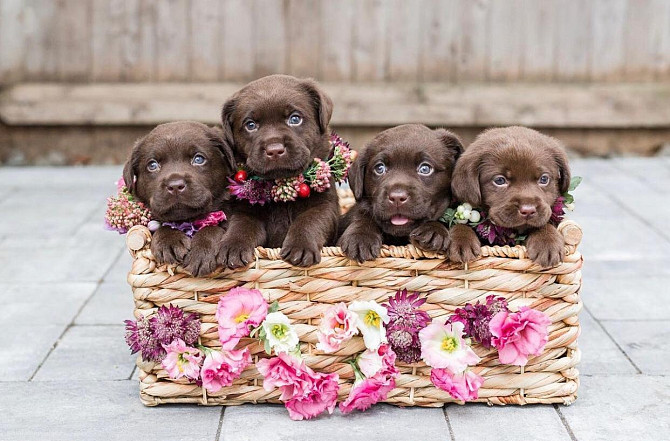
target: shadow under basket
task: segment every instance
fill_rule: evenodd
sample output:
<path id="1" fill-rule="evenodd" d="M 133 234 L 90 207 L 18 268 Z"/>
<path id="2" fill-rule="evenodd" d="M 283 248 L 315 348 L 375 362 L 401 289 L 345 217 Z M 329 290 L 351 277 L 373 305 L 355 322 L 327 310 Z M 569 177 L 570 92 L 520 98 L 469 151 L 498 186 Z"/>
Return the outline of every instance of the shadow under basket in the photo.
<path id="1" fill-rule="evenodd" d="M 280 259 L 279 249 L 256 248 L 254 261 L 246 270 L 220 270 L 205 278 L 194 278 L 178 266 L 157 264 L 150 250 L 151 233 L 144 227 L 133 227 L 126 236 L 127 245 L 134 259 L 128 279 L 134 294 L 136 318 L 153 314 L 159 306 L 170 304 L 200 315 L 202 323 L 200 341 L 205 347 L 220 348 L 215 313 L 219 298 L 235 286 L 259 289 L 269 303 L 278 301 L 280 311 L 287 315 L 296 328 L 307 365 L 320 372 L 337 372 L 340 378 L 339 401 L 346 399 L 354 381 L 354 374 L 347 360 L 364 349 L 363 338 L 356 336 L 334 354 L 325 354 L 316 349 L 318 324 L 325 310 L 334 303 L 358 300 L 372 300 L 383 303 L 398 290 L 417 291 L 428 300 L 422 307 L 432 318 L 448 316 L 467 303 L 483 302 L 491 294 L 506 298 L 513 311 L 524 305 L 545 312 L 551 320 L 548 343 L 541 355 L 530 358 L 525 368 L 499 363 L 497 351 L 474 344 L 473 349 L 482 360 L 473 370 L 485 379 L 476 401 L 492 404 L 571 403 L 576 399 L 579 382 L 578 364 L 580 357 L 577 341 L 580 331 L 578 315 L 582 307 L 580 296 L 582 256 L 576 249 L 582 237 L 582 229 L 574 221 L 565 221 L 557 227 L 566 242 L 564 263 L 544 270 L 527 258 L 525 246 L 482 247 L 482 257 L 466 265 L 447 261 L 443 256 L 423 252 L 412 246 L 384 246 L 379 259 L 361 264 L 351 261 L 336 247 L 323 248 L 321 263 L 307 269 L 294 267 Z M 160 365 L 138 359 L 141 400 L 147 407 L 165 403 L 196 403 L 204 405 L 237 405 L 245 403 L 279 403 L 280 390 L 267 391 L 262 388 L 263 378 L 252 363 L 233 384 L 212 395 L 201 387 L 186 381 L 170 379 Z M 457 402 L 448 393 L 433 386 L 430 380 L 430 367 L 421 362 L 412 365 L 396 363 L 401 373 L 385 402 L 396 405 L 438 407 L 448 402 Z M 257 340 L 243 339 L 241 343 L 248 345 L 254 362 L 267 356 Z"/>

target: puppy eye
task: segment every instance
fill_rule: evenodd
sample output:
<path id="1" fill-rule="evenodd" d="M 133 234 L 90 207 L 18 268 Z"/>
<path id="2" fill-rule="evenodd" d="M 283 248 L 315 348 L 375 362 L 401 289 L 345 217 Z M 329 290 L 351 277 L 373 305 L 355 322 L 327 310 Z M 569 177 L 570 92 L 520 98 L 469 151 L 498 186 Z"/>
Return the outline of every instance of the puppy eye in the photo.
<path id="1" fill-rule="evenodd" d="M 290 126 L 298 126 L 302 124 L 303 120 L 303 119 L 299 114 L 295 113 L 294 113 L 288 118 L 287 123 Z"/>
<path id="2" fill-rule="evenodd" d="M 245 129 L 249 132 L 252 132 L 257 130 L 258 129 L 258 125 L 255 121 L 251 120 L 249 120 L 244 123 L 244 125 Z"/>
<path id="3" fill-rule="evenodd" d="M 430 164 L 426 163 L 421 163 L 417 170 L 419 174 L 424 175 L 428 175 L 432 174 L 433 170 L 433 168 Z"/>
<path id="4" fill-rule="evenodd" d="M 196 154 L 191 161 L 192 165 L 204 165 L 206 162 L 206 158 L 201 154 Z"/>
<path id="5" fill-rule="evenodd" d="M 150 172 L 155 172 L 159 170 L 161 168 L 160 167 L 159 163 L 155 160 L 154 161 L 153 159 L 149 161 L 147 165 L 147 170 Z"/>
<path id="6" fill-rule="evenodd" d="M 548 174 L 544 174 L 539 178 L 538 183 L 540 185 L 545 186 L 550 182 L 550 178 Z"/>
<path id="7" fill-rule="evenodd" d="M 374 166 L 374 172 L 378 175 L 383 175 L 386 171 L 387 170 L 385 164 L 383 163 L 379 163 Z"/>
<path id="8" fill-rule="evenodd" d="M 496 186 L 502 187 L 506 186 L 508 182 L 506 178 L 504 176 L 500 175 L 494 177 L 493 182 Z"/>

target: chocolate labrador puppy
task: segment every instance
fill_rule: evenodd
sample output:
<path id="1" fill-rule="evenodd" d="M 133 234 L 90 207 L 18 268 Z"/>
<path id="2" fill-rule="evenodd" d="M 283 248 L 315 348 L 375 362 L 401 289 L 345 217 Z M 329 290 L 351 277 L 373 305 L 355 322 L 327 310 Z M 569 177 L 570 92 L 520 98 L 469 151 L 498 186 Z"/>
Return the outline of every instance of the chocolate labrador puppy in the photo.
<path id="1" fill-rule="evenodd" d="M 164 223 L 169 223 L 173 225 L 192 222 L 205 217 L 210 213 L 224 209 L 224 203 L 230 196 L 222 183 L 236 169 L 232 151 L 225 142 L 221 130 L 210 128 L 202 123 L 185 121 L 161 124 L 136 143 L 124 168 L 123 177 L 130 192 L 148 207 L 154 219 L 164 224 L 152 235 L 151 250 L 158 262 L 184 265 L 185 269 L 195 276 L 202 276 L 213 272 L 216 267 L 216 254 L 225 231 L 222 227 L 214 225 L 206 226 L 195 233 L 191 238 L 185 233 Z"/>
<path id="2" fill-rule="evenodd" d="M 266 179 L 290 178 L 302 174 L 316 157 L 327 160 L 331 153 L 328 126 L 333 108 L 332 101 L 315 82 L 284 75 L 272 75 L 253 81 L 232 96 L 223 106 L 222 117 L 224 131 L 234 150 L 237 161 L 243 163 L 248 173 Z M 338 217 L 338 200 L 332 177 L 331 187 L 323 193 L 312 192 L 309 197 L 287 202 L 269 202 L 263 205 L 252 205 L 245 201 L 236 201 L 219 256 L 219 263 L 234 268 L 245 266 L 252 261 L 255 246 L 281 247 L 281 258 L 293 265 L 305 267 L 321 262 L 321 248 L 335 237 Z"/>
<path id="3" fill-rule="evenodd" d="M 350 171 L 349 182 L 357 202 L 342 219 L 339 227 L 341 234 L 338 244 L 349 258 L 361 262 L 379 257 L 381 244 L 404 245 L 411 241 L 415 246 L 428 251 L 446 252 L 449 242 L 449 230 L 438 220 L 451 203 L 450 185 L 454 165 L 463 150 L 462 143 L 456 135 L 444 129 L 432 130 L 422 124 L 407 124 L 383 131 L 374 138 L 354 163 Z"/>
<path id="4" fill-rule="evenodd" d="M 451 188 L 458 201 L 470 203 L 474 207 L 480 207 L 496 225 L 514 229 L 527 234 L 526 245 L 529 257 L 543 267 L 554 266 L 562 261 L 564 252 L 564 241 L 554 225 L 549 223 L 553 204 L 560 195 L 568 190 L 571 176 L 565 151 L 557 140 L 526 127 L 509 127 L 486 130 L 470 145 L 457 163 Z M 476 259 L 480 254 L 480 241 L 472 229 L 464 225 L 455 225 L 451 230 L 451 243 L 448 256 L 452 261 L 465 262 Z"/>

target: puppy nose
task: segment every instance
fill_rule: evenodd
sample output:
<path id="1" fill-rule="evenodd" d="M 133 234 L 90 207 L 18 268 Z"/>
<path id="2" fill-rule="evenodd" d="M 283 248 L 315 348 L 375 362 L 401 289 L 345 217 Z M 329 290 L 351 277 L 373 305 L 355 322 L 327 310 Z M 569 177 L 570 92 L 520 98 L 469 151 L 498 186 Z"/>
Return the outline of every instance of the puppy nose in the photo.
<path id="1" fill-rule="evenodd" d="M 186 183 L 184 179 L 180 178 L 178 179 L 172 179 L 168 181 L 166 187 L 167 191 L 171 194 L 179 193 L 183 192 L 186 188 Z"/>
<path id="2" fill-rule="evenodd" d="M 285 148 L 283 144 L 279 143 L 274 143 L 265 147 L 265 152 L 267 156 L 271 159 L 276 159 L 281 156 L 285 154 Z"/>
<path id="3" fill-rule="evenodd" d="M 532 216 L 537 213 L 535 212 L 537 211 L 535 206 L 531 205 L 521 205 L 519 209 L 519 213 L 523 216 L 527 218 Z"/>
<path id="4" fill-rule="evenodd" d="M 395 189 L 397 190 L 392 190 L 389 194 L 389 201 L 393 204 L 398 206 L 405 203 L 408 199 L 408 195 L 407 191 L 399 189 Z"/>

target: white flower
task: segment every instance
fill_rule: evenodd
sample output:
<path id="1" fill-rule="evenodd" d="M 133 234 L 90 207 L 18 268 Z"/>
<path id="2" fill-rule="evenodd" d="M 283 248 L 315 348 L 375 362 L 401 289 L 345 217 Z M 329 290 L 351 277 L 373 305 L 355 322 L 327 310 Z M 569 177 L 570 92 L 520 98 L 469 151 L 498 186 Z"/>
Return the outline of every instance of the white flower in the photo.
<path id="1" fill-rule="evenodd" d="M 291 327 L 290 322 L 287 316 L 280 312 L 274 312 L 267 315 L 262 325 L 269 346 L 274 349 L 277 354 L 282 352 L 287 353 L 294 351 L 299 342 L 298 336 L 294 329 Z"/>
<path id="2" fill-rule="evenodd" d="M 425 363 L 433 368 L 448 369 L 454 374 L 459 374 L 465 371 L 468 366 L 477 364 L 480 360 L 463 337 L 464 324 L 460 322 L 455 322 L 451 324 L 447 324 L 445 319 L 442 320 L 433 320 L 431 324 L 424 328 L 419 333 L 419 337 L 421 344 L 421 356 Z"/>
<path id="3" fill-rule="evenodd" d="M 462 208 L 463 206 L 464 210 L 471 211 L 473 207 L 472 206 L 472 205 L 468 203 L 464 203 L 463 205 L 462 203 Z"/>
<path id="4" fill-rule="evenodd" d="M 574 211 L 575 205 L 575 203 L 573 202 L 571 203 L 564 204 L 566 209 L 570 211 Z"/>
<path id="5" fill-rule="evenodd" d="M 387 343 L 386 334 L 384 325 L 390 321 L 386 309 L 374 301 L 354 301 L 349 305 L 348 309 L 357 315 L 356 325 L 363 336 L 365 346 L 369 349 L 374 350 L 378 349 L 381 343 Z"/>
<path id="6" fill-rule="evenodd" d="M 481 220 L 481 216 L 479 212 L 476 210 L 472 210 L 470 214 L 469 219 L 471 222 L 476 223 L 480 221 Z"/>

